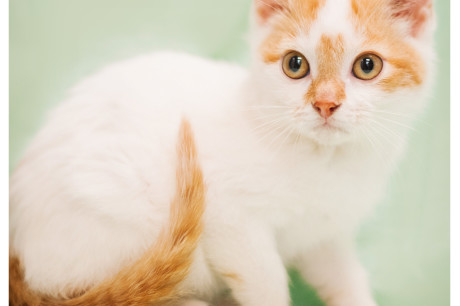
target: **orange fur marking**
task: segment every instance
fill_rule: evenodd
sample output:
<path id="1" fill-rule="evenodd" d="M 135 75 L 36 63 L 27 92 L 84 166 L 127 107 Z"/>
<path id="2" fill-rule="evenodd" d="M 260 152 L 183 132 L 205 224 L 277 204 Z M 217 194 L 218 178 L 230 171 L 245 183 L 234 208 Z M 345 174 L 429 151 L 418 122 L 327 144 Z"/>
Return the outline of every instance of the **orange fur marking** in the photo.
<path id="1" fill-rule="evenodd" d="M 84 305 L 165 305 L 175 301 L 180 297 L 180 293 L 175 290 L 177 286 L 187 275 L 193 259 L 193 255 L 203 230 L 203 223 L 202 218 L 205 207 L 205 186 L 201 169 L 197 159 L 197 155 L 191 127 L 187 121 L 183 120 L 180 129 L 177 148 L 178 156 L 178 164 L 176 170 L 176 179 L 177 187 L 175 196 L 171 204 L 169 224 L 161 233 L 155 244 L 139 259 L 133 264 L 123 269 L 114 277 L 105 281 L 77 297 L 65 300 L 41 295 L 30 290 L 24 280 L 24 272 L 19 259 L 14 254 L 10 252 L 9 275 L 9 293 L 10 305 L 67 305 L 71 306 Z"/>
<path id="2" fill-rule="evenodd" d="M 377 44 L 386 46 L 389 51 L 383 58 L 385 63 L 391 65 L 392 71 L 391 75 L 377 82 L 386 92 L 392 92 L 400 88 L 407 88 L 416 86 L 422 83 L 425 72 L 425 65 L 421 58 L 414 48 L 407 43 L 407 39 L 396 28 L 392 26 L 395 22 L 395 18 L 394 11 L 389 2 L 374 0 L 362 1 L 356 0 L 352 0 L 352 20 L 357 31 L 362 33 L 365 38 L 363 48 L 371 50 L 373 45 Z"/>
<path id="3" fill-rule="evenodd" d="M 261 43 L 260 50 L 263 60 L 267 63 L 273 63 L 279 61 L 285 51 L 279 47 L 284 37 L 295 36 L 300 29 L 307 33 L 311 25 L 316 18 L 320 8 L 325 4 L 326 0 L 311 0 L 307 1 L 295 0 L 290 2 L 288 6 L 268 20 L 272 30 L 268 37 Z"/>
<path id="4" fill-rule="evenodd" d="M 238 282 L 242 282 L 242 279 L 237 274 L 233 273 L 221 273 L 221 274 L 224 278 L 228 278 Z"/>
<path id="5" fill-rule="evenodd" d="M 260 21 L 263 23 L 269 19 L 269 17 L 271 17 L 274 12 L 279 11 L 284 9 L 283 5 L 281 4 L 276 0 L 256 0 L 257 10 L 257 12 L 260 18 Z"/>
<path id="6" fill-rule="evenodd" d="M 343 63 L 344 47 L 344 38 L 340 35 L 334 38 L 324 35 L 323 34 L 316 49 L 316 53 L 318 56 L 318 67 L 317 76 L 313 80 L 305 96 L 306 103 L 315 103 L 316 101 L 331 102 L 339 104 L 346 98 L 344 82 L 340 79 L 340 68 Z"/>
<path id="7" fill-rule="evenodd" d="M 418 1 L 410 0 L 392 0 L 392 4 L 395 9 L 394 14 L 395 17 L 403 17 L 411 22 L 411 33 L 414 37 L 417 36 L 425 23 L 433 14 L 433 7 L 432 0 L 416 0 Z"/>
<path id="8" fill-rule="evenodd" d="M 24 272 L 20 262 L 18 258 L 10 253 L 9 264 L 9 304 L 14 306 L 17 305 L 26 305 L 33 306 L 41 304 L 42 298 L 31 291 L 24 282 Z"/>
<path id="9" fill-rule="evenodd" d="M 395 69 L 392 75 L 379 81 L 378 84 L 382 86 L 386 92 L 391 92 L 402 87 L 412 87 L 421 84 L 423 80 L 422 76 L 424 73 L 425 69 L 417 53 L 412 49 L 408 49 L 405 57 L 399 58 L 391 58 L 387 60 Z"/>
<path id="10" fill-rule="evenodd" d="M 323 34 L 321 37 L 320 42 L 316 49 L 316 53 L 318 58 L 318 77 L 325 78 L 331 78 L 339 74 L 340 67 L 343 63 L 344 45 L 344 40 L 342 35 L 338 35 L 335 39 Z"/>
<path id="11" fill-rule="evenodd" d="M 385 91 L 392 92 L 401 88 L 418 86 L 422 83 L 425 72 L 425 65 L 416 51 L 407 43 L 407 39 L 393 25 L 397 16 L 415 18 L 416 28 L 420 28 L 420 22 L 424 22 L 428 17 L 426 9 L 422 10 L 416 7 L 416 13 L 411 15 L 405 10 L 401 10 L 399 14 L 395 12 L 395 8 L 391 1 L 371 0 L 364 1 L 358 0 L 351 0 L 352 21 L 358 33 L 362 33 L 365 39 L 362 49 L 372 51 L 375 45 L 385 45 L 390 52 L 383 57 L 385 63 L 391 65 L 391 75 L 377 82 Z M 266 39 L 261 43 L 260 50 L 263 60 L 267 63 L 279 62 L 285 51 L 281 46 L 283 39 L 297 35 L 299 30 L 303 30 L 306 34 L 317 17 L 318 11 L 324 4 L 326 0 L 315 0 L 307 1 L 295 0 L 290 3 L 280 4 L 286 6 L 279 9 L 279 5 L 271 9 L 272 16 L 266 21 L 273 29 Z M 322 98 L 341 100 L 345 99 L 345 89 L 342 81 L 330 79 L 322 89 L 318 82 L 313 82 L 311 90 L 306 96 L 307 101 L 311 102 L 315 93 L 333 89 L 336 93 Z M 331 59 L 338 60 L 337 46 L 331 46 L 337 42 L 327 42 L 327 38 L 322 37 L 321 49 L 334 51 L 326 57 L 317 51 L 318 56 L 325 58 L 318 66 L 324 71 L 319 71 L 319 75 L 326 73 L 330 75 L 331 66 L 327 63 L 332 63 Z M 432 6 L 426 5 L 429 10 Z"/>

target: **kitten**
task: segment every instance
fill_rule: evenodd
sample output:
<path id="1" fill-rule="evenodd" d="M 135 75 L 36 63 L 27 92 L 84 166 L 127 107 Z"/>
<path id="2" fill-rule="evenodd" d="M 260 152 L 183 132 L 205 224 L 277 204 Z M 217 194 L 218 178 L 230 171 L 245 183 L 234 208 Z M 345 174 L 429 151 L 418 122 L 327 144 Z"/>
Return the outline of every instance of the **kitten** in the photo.
<path id="1" fill-rule="evenodd" d="M 431 0 L 254 0 L 252 24 L 252 63 L 249 69 L 175 53 L 155 53 L 112 65 L 76 87 L 68 99 L 51 116 L 26 153 L 23 160 L 10 179 L 10 244 L 17 268 L 24 267 L 22 284 L 20 271 L 10 274 L 10 283 L 18 282 L 34 298 L 45 297 L 54 301 L 88 289 L 80 298 L 91 297 L 94 291 L 108 304 L 114 293 L 104 291 L 117 283 L 118 303 L 130 304 L 134 301 L 162 303 L 180 295 L 182 305 L 213 303 L 220 306 L 223 293 L 230 289 L 233 298 L 242 306 L 289 305 L 288 281 L 285 266 L 296 267 L 305 279 L 316 288 L 320 297 L 330 306 L 375 306 L 365 272 L 355 256 L 352 239 L 359 225 L 382 196 L 386 181 L 403 153 L 409 120 L 398 122 L 383 120 L 381 114 L 416 114 L 424 108 L 433 72 L 433 44 L 434 14 Z M 197 149 L 207 190 L 203 232 L 194 252 L 164 263 L 173 273 L 179 259 L 188 262 L 188 255 L 193 256 L 189 267 L 181 265 L 174 282 L 164 282 L 168 289 L 175 292 L 159 298 L 140 292 L 129 294 L 138 282 L 117 282 L 118 277 L 136 270 L 141 262 L 155 262 L 158 246 L 167 235 L 160 232 L 168 215 L 170 199 L 175 192 L 174 144 L 182 116 L 189 118 L 194 131 Z M 189 224 L 192 248 L 200 228 L 200 209 Z M 150 273 L 153 291 L 161 275 L 154 264 Z M 180 176 L 190 177 L 200 170 L 191 163 Z M 183 202 L 178 208 L 187 215 L 189 205 Z M 181 224 L 188 221 L 171 215 L 171 220 Z M 78 298 L 66 302 L 78 304 Z"/>

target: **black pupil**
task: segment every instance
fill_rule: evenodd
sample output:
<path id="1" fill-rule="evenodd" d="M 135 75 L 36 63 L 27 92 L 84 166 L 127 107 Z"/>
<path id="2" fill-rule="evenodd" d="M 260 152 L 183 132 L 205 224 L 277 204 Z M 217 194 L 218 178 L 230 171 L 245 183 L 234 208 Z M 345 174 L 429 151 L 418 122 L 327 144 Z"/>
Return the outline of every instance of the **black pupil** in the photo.
<path id="1" fill-rule="evenodd" d="M 301 68 L 302 62 L 302 58 L 299 56 L 292 56 L 289 62 L 289 67 L 291 71 L 296 72 Z"/>
<path id="2" fill-rule="evenodd" d="M 361 68 L 364 73 L 370 73 L 374 68 L 374 63 L 372 59 L 370 58 L 363 58 L 361 62 Z"/>

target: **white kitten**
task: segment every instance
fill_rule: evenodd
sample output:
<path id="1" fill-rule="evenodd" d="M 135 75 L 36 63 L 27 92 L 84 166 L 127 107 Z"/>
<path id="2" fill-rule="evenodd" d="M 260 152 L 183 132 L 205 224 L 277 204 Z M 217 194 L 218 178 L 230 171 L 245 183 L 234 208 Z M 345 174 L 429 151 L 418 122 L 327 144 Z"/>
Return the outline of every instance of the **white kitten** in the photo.
<path id="1" fill-rule="evenodd" d="M 175 192 L 175 161 L 174 146 L 181 118 L 188 117 L 194 130 L 198 155 L 207 186 L 204 231 L 195 251 L 189 273 L 176 289 L 178 293 L 209 302 L 218 300 L 224 290 L 230 288 L 234 299 L 243 306 L 290 305 L 286 266 L 295 266 L 329 305 L 375 306 L 364 272 L 353 251 L 353 236 L 358 226 L 380 198 L 387 179 L 402 153 L 405 131 L 399 124 L 381 120 L 380 113 L 417 113 L 423 108 L 430 83 L 433 56 L 432 37 L 434 20 L 431 0 L 255 0 L 252 39 L 253 62 L 249 70 L 175 53 L 157 53 L 112 65 L 79 85 L 54 113 L 32 144 L 11 179 L 10 247 L 23 267 L 25 283 L 34 293 L 56 297 L 82 292 L 137 262 L 155 242 L 168 215 L 169 205 Z M 151 277 L 158 277 L 153 269 Z"/>

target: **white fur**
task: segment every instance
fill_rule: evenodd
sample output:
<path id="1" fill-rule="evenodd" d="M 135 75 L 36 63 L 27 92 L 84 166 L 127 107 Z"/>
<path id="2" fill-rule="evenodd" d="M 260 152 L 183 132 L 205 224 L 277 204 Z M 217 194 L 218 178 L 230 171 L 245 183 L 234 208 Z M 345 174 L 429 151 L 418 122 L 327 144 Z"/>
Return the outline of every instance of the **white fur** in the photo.
<path id="1" fill-rule="evenodd" d="M 309 35 L 303 34 L 285 43 L 308 56 L 314 75 L 316 62 L 314 49 L 324 26 L 328 27 L 328 33 L 341 33 L 345 37 L 346 51 L 342 74 L 347 89 L 347 100 L 332 118 L 334 124 L 347 132 L 315 129 L 322 119 L 307 105 L 297 118 L 293 115 L 311 81 L 294 81 L 286 77 L 278 64 L 266 65 L 255 53 L 250 71 L 235 66 L 175 53 L 157 53 L 114 64 L 80 84 L 50 117 L 46 125 L 33 142 L 11 178 L 10 230 L 12 247 L 19 255 L 26 268 L 26 279 L 34 290 L 62 296 L 73 289 L 86 288 L 114 274 L 123 266 L 133 261 L 151 245 L 168 216 L 168 206 L 174 190 L 174 151 L 179 120 L 184 116 L 191 120 L 208 189 L 205 233 L 199 247 L 192 270 L 183 287 L 194 292 L 198 298 L 211 302 L 224 288 L 231 287 L 234 297 L 243 305 L 288 305 L 289 295 L 285 265 L 300 268 L 303 276 L 319 289 L 321 296 L 330 298 L 330 305 L 374 306 L 364 272 L 354 256 L 352 244 L 354 232 L 380 198 L 387 178 L 402 152 L 406 130 L 399 125 L 411 124 L 405 117 L 389 117 L 398 124 L 382 118 L 385 111 L 411 116 L 423 107 L 428 80 L 420 88 L 401 90 L 391 94 L 384 93 L 373 83 L 365 84 L 351 77 L 350 70 L 354 59 L 361 51 L 359 34 L 353 32 L 345 10 L 333 15 L 328 13 L 332 6 L 327 5 Z M 427 62 L 431 62 L 431 43 L 413 40 Z M 259 44 L 267 30 L 255 31 L 253 42 Z M 222 276 L 227 273 L 237 274 L 240 281 Z M 384 126 L 377 134 L 375 121 Z"/>

